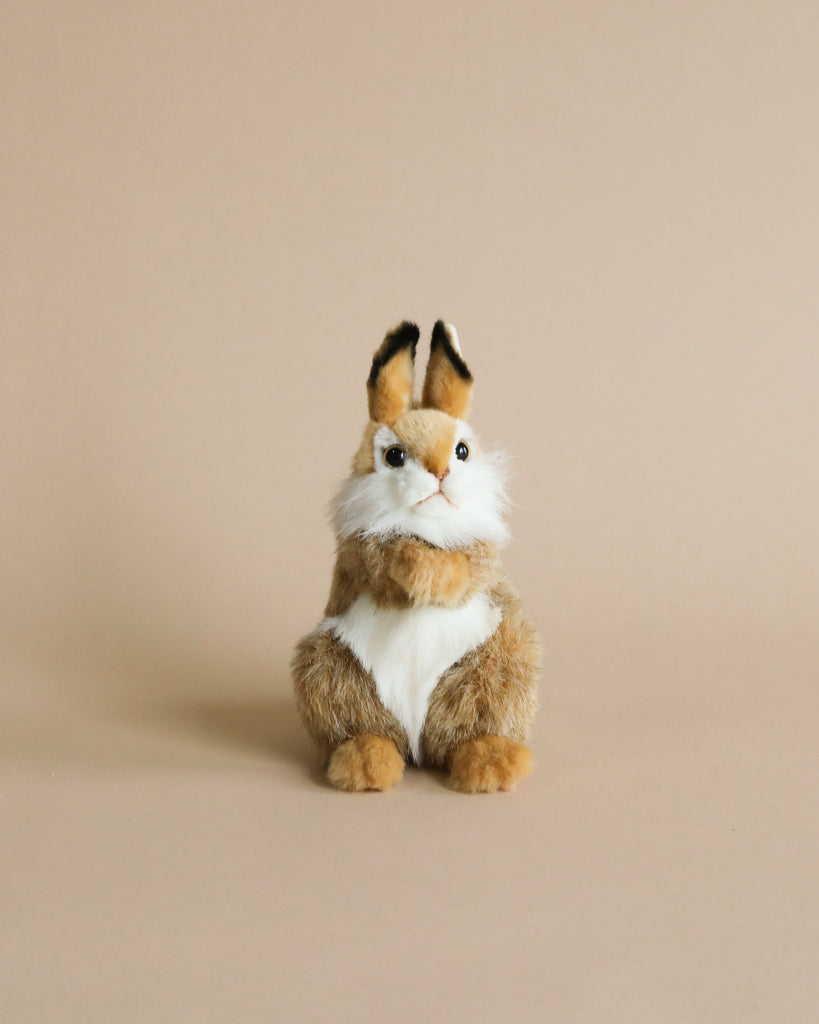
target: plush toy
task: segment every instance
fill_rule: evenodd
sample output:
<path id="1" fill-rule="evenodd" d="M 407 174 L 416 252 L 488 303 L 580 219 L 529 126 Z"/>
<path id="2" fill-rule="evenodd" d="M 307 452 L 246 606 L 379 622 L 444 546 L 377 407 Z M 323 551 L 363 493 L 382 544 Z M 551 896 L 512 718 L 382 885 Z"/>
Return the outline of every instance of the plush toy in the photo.
<path id="1" fill-rule="evenodd" d="M 501 459 L 484 451 L 466 420 L 473 383 L 452 325 L 435 323 L 421 401 L 413 400 L 414 362 L 419 330 L 407 321 L 390 331 L 374 355 L 367 385 L 370 419 L 348 476 L 332 505 L 338 550 L 325 619 L 297 645 L 290 668 L 302 722 L 327 759 L 328 780 L 343 791 L 387 790 L 401 778 L 406 762 L 448 770 L 452 787 L 465 793 L 507 790 L 532 770 L 532 753 L 524 744 L 535 711 L 540 652 L 538 639 L 501 567 L 498 551 L 509 535 L 502 516 L 507 503 Z"/>

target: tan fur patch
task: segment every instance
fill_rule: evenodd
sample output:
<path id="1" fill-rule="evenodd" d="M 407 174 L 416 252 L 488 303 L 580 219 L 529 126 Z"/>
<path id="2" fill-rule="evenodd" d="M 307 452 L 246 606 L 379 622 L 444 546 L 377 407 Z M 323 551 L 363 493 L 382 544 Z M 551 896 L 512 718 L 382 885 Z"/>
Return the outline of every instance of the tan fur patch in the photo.
<path id="1" fill-rule="evenodd" d="M 327 769 L 327 776 L 332 785 L 339 789 L 352 792 L 359 792 L 367 790 L 386 791 L 402 778 L 405 761 L 393 742 L 380 736 L 361 734 L 340 745 L 331 756 Z"/>
<path id="2" fill-rule="evenodd" d="M 411 409 L 399 418 L 392 427 L 396 435 L 423 467 L 437 477 L 441 477 L 445 473 L 451 459 L 456 441 L 457 424 L 450 416 L 436 409 Z"/>
<path id="3" fill-rule="evenodd" d="M 431 353 L 427 368 L 422 394 L 422 405 L 428 408 L 440 410 L 457 419 L 466 420 L 470 406 L 473 384 L 472 380 L 465 380 L 457 373 L 444 350 L 439 348 Z"/>
<path id="4" fill-rule="evenodd" d="M 462 602 L 470 584 L 470 558 L 464 550 L 442 550 L 419 544 L 404 544 L 389 568 L 391 576 L 409 595 L 415 603 L 431 603 L 446 606 L 453 606 Z"/>
<path id="5" fill-rule="evenodd" d="M 453 788 L 466 793 L 489 793 L 510 789 L 522 778 L 531 773 L 533 765 L 533 755 L 529 748 L 506 737 L 487 735 L 467 741 L 454 751 L 450 759 L 450 781 Z"/>

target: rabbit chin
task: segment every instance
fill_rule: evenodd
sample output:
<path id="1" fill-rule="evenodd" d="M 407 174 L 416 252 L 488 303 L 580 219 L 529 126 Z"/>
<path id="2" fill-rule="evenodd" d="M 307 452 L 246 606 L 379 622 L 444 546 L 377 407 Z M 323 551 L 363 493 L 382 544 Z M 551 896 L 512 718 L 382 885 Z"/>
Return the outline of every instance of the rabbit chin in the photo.
<path id="1" fill-rule="evenodd" d="M 443 484 L 446 498 L 435 494 L 433 479 L 425 472 L 399 472 L 378 470 L 362 476 L 352 476 L 345 480 L 331 506 L 333 522 L 339 538 L 344 538 L 357 533 L 366 536 L 416 536 L 438 547 L 450 549 L 464 547 L 477 542 L 505 543 L 510 535 L 502 516 L 509 504 L 505 489 L 504 458 L 498 453 L 483 453 L 453 468 Z"/>

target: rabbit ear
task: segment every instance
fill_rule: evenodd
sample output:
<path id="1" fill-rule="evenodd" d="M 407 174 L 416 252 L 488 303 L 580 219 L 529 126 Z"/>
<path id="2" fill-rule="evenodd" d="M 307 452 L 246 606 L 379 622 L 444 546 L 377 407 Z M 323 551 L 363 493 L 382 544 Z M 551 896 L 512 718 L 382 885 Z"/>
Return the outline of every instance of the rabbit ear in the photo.
<path id="1" fill-rule="evenodd" d="M 422 406 L 441 410 L 458 419 L 465 419 L 469 408 L 473 384 L 473 378 L 461 355 L 457 333 L 454 327 L 439 320 L 434 327 L 431 342 L 431 350 L 422 393 Z"/>
<path id="2" fill-rule="evenodd" d="M 417 325 L 408 321 L 404 321 L 388 332 L 374 356 L 367 384 L 369 411 L 371 420 L 391 426 L 407 408 L 411 399 L 414 380 L 414 361 L 419 332 Z"/>

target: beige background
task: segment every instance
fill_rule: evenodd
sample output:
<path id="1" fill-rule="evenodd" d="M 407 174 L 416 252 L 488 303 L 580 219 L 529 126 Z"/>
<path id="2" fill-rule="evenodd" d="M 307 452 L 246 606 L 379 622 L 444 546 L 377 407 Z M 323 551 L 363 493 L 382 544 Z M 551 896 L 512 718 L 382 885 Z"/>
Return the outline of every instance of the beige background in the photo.
<path id="1" fill-rule="evenodd" d="M 812 2 L 296 3 L 6 3 L 2 6 L 2 235 L 0 279 L 1 892 L 0 1015 L 5 1023 L 295 1021 L 807 1022 L 817 1020 L 817 683 L 819 679 L 819 487 L 816 455 L 819 370 L 819 6 Z M 370 355 L 391 322 L 416 317 L 427 339 L 438 315 L 455 322 L 477 381 L 473 422 L 516 456 L 514 536 L 506 561 L 548 645 L 533 776 L 512 795 L 469 799 L 448 792 L 443 777 L 412 771 L 394 794 L 348 798 L 325 788 L 293 711 L 286 666 L 291 645 L 321 615 L 333 554 L 323 510 L 360 438 Z"/>

